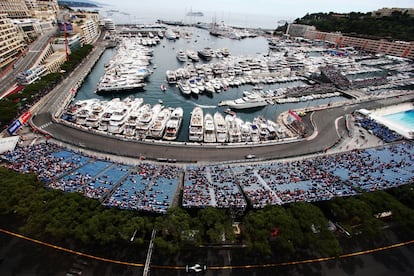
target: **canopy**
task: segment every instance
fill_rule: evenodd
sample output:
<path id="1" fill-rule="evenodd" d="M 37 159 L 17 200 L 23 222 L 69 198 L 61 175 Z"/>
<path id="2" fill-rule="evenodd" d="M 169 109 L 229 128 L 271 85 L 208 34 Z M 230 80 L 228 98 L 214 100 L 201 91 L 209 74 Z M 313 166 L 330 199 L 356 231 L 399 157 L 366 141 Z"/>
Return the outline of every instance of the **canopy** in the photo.
<path id="1" fill-rule="evenodd" d="M 17 143 L 19 140 L 19 136 L 12 136 L 14 137 L 0 138 L 0 153 L 3 153 L 7 151 L 11 151 L 15 148 Z"/>

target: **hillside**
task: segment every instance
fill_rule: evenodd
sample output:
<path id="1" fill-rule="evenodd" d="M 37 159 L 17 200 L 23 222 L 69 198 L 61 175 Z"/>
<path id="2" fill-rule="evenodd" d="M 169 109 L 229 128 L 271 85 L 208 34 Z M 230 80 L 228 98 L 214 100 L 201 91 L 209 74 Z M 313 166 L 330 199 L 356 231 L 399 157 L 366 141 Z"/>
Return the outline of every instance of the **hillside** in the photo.
<path id="1" fill-rule="evenodd" d="M 95 7 L 99 7 L 96 2 L 85 0 L 71 1 L 63 0 L 59 0 L 58 3 L 60 5 L 62 5 L 70 7 L 90 7 L 94 8 Z"/>
<path id="2" fill-rule="evenodd" d="M 301 18 L 294 21 L 294 23 L 300 24 L 313 25 L 320 31 L 331 32 L 339 31 L 344 34 L 348 35 L 374 39 L 382 39 L 395 40 L 414 41 L 414 18 L 406 13 L 396 11 L 389 16 L 377 16 L 371 13 L 361 13 L 353 12 L 348 14 L 326 13 L 320 13 L 308 14 Z"/>

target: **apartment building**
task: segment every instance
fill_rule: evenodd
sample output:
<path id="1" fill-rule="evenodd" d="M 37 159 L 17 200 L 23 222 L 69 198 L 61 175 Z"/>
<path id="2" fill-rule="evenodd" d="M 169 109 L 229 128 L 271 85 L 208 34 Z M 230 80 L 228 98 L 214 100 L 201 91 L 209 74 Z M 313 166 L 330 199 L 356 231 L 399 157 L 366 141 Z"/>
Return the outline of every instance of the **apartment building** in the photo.
<path id="1" fill-rule="evenodd" d="M 8 65 L 12 63 L 24 50 L 25 46 L 23 36 L 13 24 L 11 20 L 7 16 L 7 14 L 0 14 L 0 70 L 4 69 Z"/>
<path id="2" fill-rule="evenodd" d="M 1 0 L 0 3 L 0 13 L 3 14 L 7 14 L 7 17 L 14 19 L 27 18 L 31 16 L 30 10 L 28 8 L 26 4 L 25 0 Z"/>
<path id="3" fill-rule="evenodd" d="M 414 42 L 395 41 L 377 40 L 354 37 L 342 35 L 341 33 L 330 33 L 310 30 L 305 33 L 304 37 L 307 39 L 316 40 L 321 40 L 329 42 L 339 47 L 353 47 L 357 49 L 365 51 L 376 54 L 385 54 L 400 57 L 412 59 L 414 60 Z"/>

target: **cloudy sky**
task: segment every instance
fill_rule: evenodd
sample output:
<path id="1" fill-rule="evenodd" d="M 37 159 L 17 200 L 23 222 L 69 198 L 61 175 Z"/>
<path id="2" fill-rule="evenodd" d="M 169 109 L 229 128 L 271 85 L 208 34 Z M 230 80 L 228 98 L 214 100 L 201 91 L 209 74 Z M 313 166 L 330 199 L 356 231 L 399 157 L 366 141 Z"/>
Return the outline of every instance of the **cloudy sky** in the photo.
<path id="1" fill-rule="evenodd" d="M 342 12 L 344 13 L 353 11 L 360 12 L 369 12 L 384 7 L 393 7 L 414 8 L 414 0 L 349 0 L 345 1 L 325 0 L 144 0 L 94 0 L 99 3 L 107 4 L 114 8 L 125 10 L 131 9 L 135 10 L 139 9 L 146 10 L 154 10 L 158 9 L 163 12 L 170 10 L 179 11 L 190 11 L 188 10 L 207 12 L 227 12 L 249 14 L 258 14 L 280 16 L 295 18 L 301 17 L 307 13 L 320 12 Z"/>

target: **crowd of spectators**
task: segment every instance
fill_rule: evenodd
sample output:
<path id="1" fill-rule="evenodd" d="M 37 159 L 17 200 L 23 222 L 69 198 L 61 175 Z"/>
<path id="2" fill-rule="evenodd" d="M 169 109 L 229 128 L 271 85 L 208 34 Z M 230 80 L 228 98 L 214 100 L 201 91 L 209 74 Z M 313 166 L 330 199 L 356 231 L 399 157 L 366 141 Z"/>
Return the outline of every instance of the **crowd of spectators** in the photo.
<path id="1" fill-rule="evenodd" d="M 389 188 L 414 182 L 414 144 L 409 142 L 400 142 L 393 144 L 375 148 L 354 150 L 330 155 L 322 155 L 291 161 L 228 165 L 192 165 L 185 168 L 173 165 L 142 162 L 138 165 L 130 166 L 83 156 L 78 153 L 68 151 L 51 144 L 43 143 L 28 147 L 17 147 L 14 151 L 1 154 L 0 158 L 6 161 L 9 168 L 25 173 L 36 173 L 49 187 L 71 192 L 79 192 L 89 197 L 101 199 L 104 205 L 121 208 L 164 213 L 178 197 L 179 182 L 184 172 L 184 178 L 182 200 L 182 207 L 204 208 L 210 206 L 220 208 L 246 209 L 248 203 L 254 208 L 261 208 L 267 205 L 283 204 L 299 201 L 317 201 L 326 200 L 339 196 L 348 196 L 358 194 L 364 191 L 371 191 Z"/>
<path id="2" fill-rule="evenodd" d="M 300 96 L 316 94 L 320 94 L 336 92 L 337 90 L 335 86 L 333 84 L 329 83 L 324 83 L 318 84 L 318 83 L 311 86 L 299 86 L 286 88 L 286 95 L 294 97 L 296 96 Z"/>
<path id="3" fill-rule="evenodd" d="M 358 123 L 364 128 L 387 143 L 394 142 L 403 139 L 403 137 L 399 134 L 394 131 L 370 118 L 364 117 L 357 117 L 356 119 L 356 123 Z"/>
<path id="4" fill-rule="evenodd" d="M 352 87 L 355 88 L 361 88 L 371 86 L 377 86 L 382 85 L 387 83 L 387 81 L 386 77 L 372 77 L 374 78 L 369 78 L 365 79 L 357 80 L 352 81 Z"/>
<path id="5" fill-rule="evenodd" d="M 329 66 L 322 67 L 320 68 L 321 72 L 321 74 L 325 77 L 336 86 L 340 89 L 348 89 L 350 86 L 350 81 L 343 75 L 333 66 L 329 65 Z"/>

